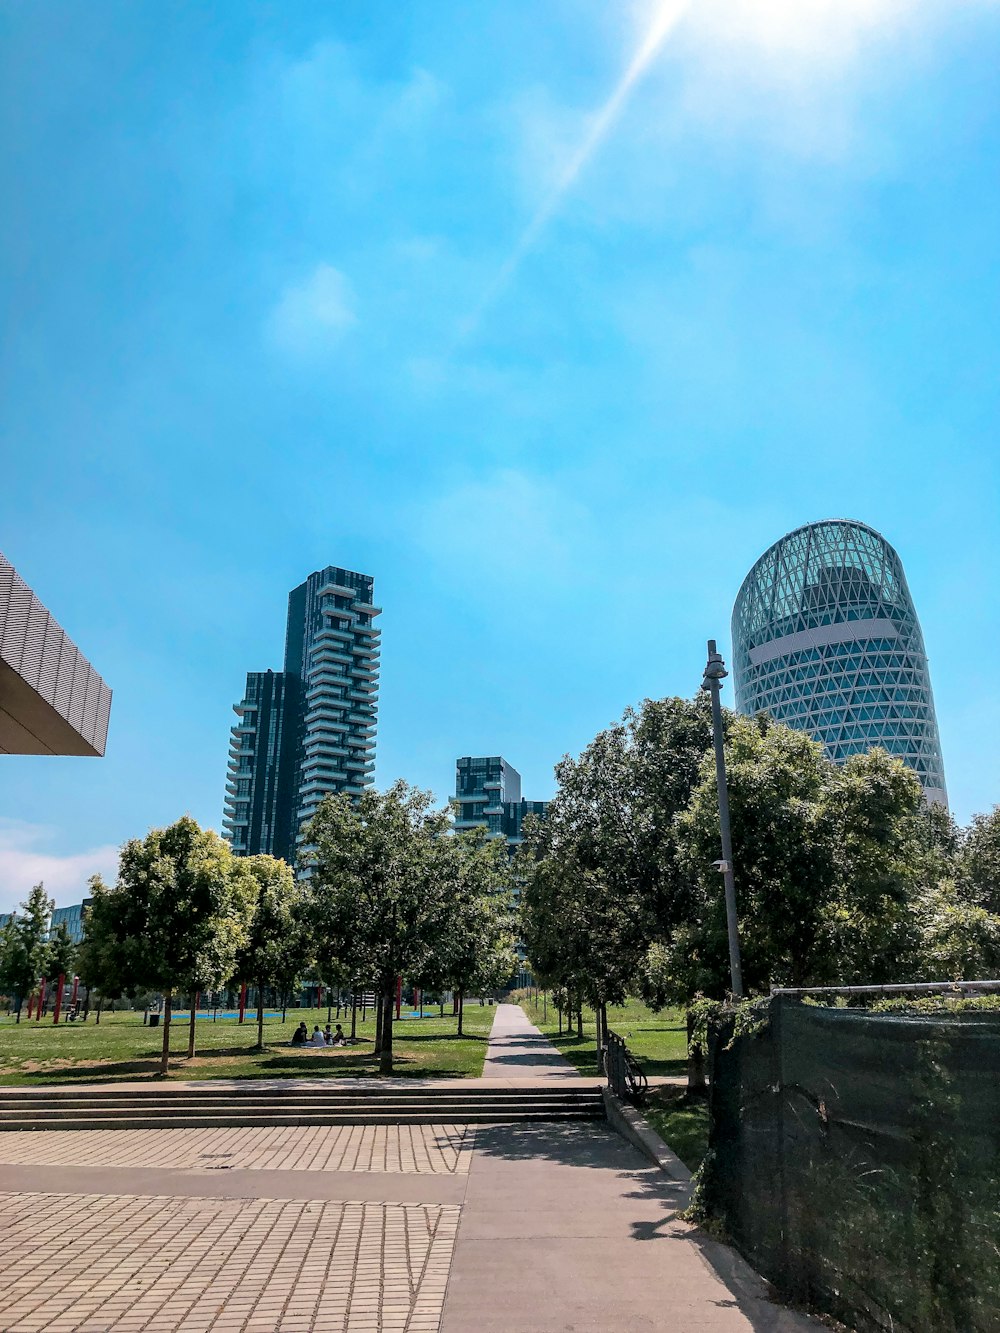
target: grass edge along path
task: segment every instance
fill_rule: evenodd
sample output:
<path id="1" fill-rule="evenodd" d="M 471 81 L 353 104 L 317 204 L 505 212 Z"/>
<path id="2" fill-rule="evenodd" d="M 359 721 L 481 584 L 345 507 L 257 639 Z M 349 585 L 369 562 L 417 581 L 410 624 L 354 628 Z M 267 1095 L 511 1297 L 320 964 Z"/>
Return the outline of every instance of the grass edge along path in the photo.
<path id="1" fill-rule="evenodd" d="M 668 1009 L 655 1013 L 640 1001 L 630 999 L 624 1007 L 608 1007 L 608 1026 L 623 1038 L 648 1075 L 685 1075 L 687 1070 L 686 1020 L 683 1011 Z M 689 1097 L 685 1088 L 667 1085 L 652 1088 L 640 1111 L 655 1131 L 693 1173 L 699 1167 L 708 1149 L 708 1107 L 706 1098 Z M 521 991 L 518 1000 L 529 1019 L 583 1075 L 596 1076 L 596 1025 L 593 1011 L 584 1007 L 584 1038 L 559 1032 L 558 1014 L 552 1005 Z"/>
<path id="2" fill-rule="evenodd" d="M 608 1006 L 607 1016 L 609 1028 L 622 1037 L 647 1074 L 652 1076 L 685 1075 L 687 1066 L 686 1023 L 681 1010 L 666 1009 L 656 1014 L 640 1001 L 631 999 L 622 1007 Z M 597 1077 L 596 1027 L 594 1011 L 584 1005 L 583 1038 L 577 1037 L 575 1022 L 572 1034 L 559 1032 L 559 1016 L 553 1005 L 544 1001 L 540 991 L 537 1000 L 525 992 L 518 992 L 511 1001 L 520 1004 L 529 1019 L 583 1076 Z"/>
<path id="3" fill-rule="evenodd" d="M 378 1075 L 378 1059 L 374 1054 L 374 1018 L 357 1024 L 358 1045 L 345 1047 L 305 1048 L 290 1046 L 290 1037 L 300 1021 L 325 1028 L 326 1009 L 290 1009 L 285 1024 L 277 1016 L 264 1019 L 265 1051 L 256 1052 L 256 1015 L 249 1013 L 243 1026 L 233 1018 L 199 1017 L 196 1028 L 197 1052 L 193 1061 L 187 1061 L 187 1012 L 175 1011 L 171 1028 L 171 1065 L 168 1081 L 232 1079 L 371 1077 Z M 99 1026 L 94 1022 L 52 1025 L 51 1016 L 38 1023 L 0 1021 L 0 1086 L 34 1086 L 152 1079 L 158 1073 L 161 1029 L 144 1026 L 141 1013 L 128 1011 L 103 1015 Z M 441 1018 L 436 1008 L 420 1019 L 407 1011 L 394 1030 L 395 1075 L 402 1077 L 480 1077 L 496 1008 L 466 1002 L 462 1038 L 456 1034 L 457 1019 L 448 1012 Z M 338 1020 L 350 1032 L 350 1013 Z"/>

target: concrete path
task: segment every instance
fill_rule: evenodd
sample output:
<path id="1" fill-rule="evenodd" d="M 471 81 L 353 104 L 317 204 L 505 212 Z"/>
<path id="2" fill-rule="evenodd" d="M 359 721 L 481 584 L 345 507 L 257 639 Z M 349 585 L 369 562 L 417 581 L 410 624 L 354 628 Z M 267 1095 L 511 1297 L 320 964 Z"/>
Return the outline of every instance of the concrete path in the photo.
<path id="1" fill-rule="evenodd" d="M 730 1248 L 709 1241 L 676 1216 L 687 1200 L 687 1187 L 645 1161 L 636 1150 L 603 1125 L 533 1125 L 478 1127 L 440 1328 L 442 1333 L 507 1333 L 512 1328 L 539 1333 L 640 1333 L 643 1329 L 687 1333 L 819 1333 L 820 1322 L 771 1303 L 762 1282 Z"/>
<path id="2" fill-rule="evenodd" d="M 482 1077 L 486 1079 L 500 1079 L 514 1077 L 541 1080 L 579 1078 L 577 1071 L 559 1052 L 556 1048 L 529 1020 L 520 1006 L 499 1003 L 491 1031 Z"/>

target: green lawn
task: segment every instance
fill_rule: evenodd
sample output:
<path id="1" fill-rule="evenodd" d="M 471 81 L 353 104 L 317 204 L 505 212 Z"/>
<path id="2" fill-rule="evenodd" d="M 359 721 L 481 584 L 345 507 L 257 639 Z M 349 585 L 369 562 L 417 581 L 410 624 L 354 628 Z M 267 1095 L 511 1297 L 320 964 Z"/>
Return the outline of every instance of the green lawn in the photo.
<path id="1" fill-rule="evenodd" d="M 676 1010 L 664 1010 L 656 1014 L 638 1000 L 629 1000 L 624 1007 L 607 1007 L 608 1026 L 622 1038 L 648 1075 L 678 1075 L 686 1072 L 686 1026 L 683 1014 Z M 558 1014 L 551 1004 L 544 1004 L 540 996 L 537 1002 L 529 998 L 519 1000 L 529 1018 L 583 1075 L 597 1075 L 596 1030 L 593 1011 L 584 1007 L 584 1037 L 576 1037 L 575 1025 L 573 1035 L 559 1034 Z"/>
<path id="2" fill-rule="evenodd" d="M 707 1150 L 709 1125 L 708 1104 L 704 1097 L 689 1097 L 686 1090 L 673 1086 L 662 1086 L 651 1091 L 642 1113 L 649 1123 L 692 1173 L 700 1166 Z"/>
<path id="3" fill-rule="evenodd" d="M 99 1026 L 94 1022 L 53 1025 L 50 1017 L 39 1022 L 0 1020 L 0 1085 L 43 1084 L 152 1078 L 157 1073 L 162 1031 L 143 1026 L 141 1013 L 103 1014 Z M 196 1057 L 190 1062 L 186 1057 L 188 1033 L 187 1014 L 175 1015 L 171 1027 L 171 1079 L 371 1076 L 379 1072 L 373 1051 L 374 1022 L 358 1023 L 359 1044 L 348 1048 L 302 1049 L 287 1045 L 299 1020 L 326 1025 L 326 1010 L 290 1010 L 284 1025 L 279 1018 L 265 1020 L 263 1054 L 251 1050 L 256 1041 L 256 1018 L 250 1014 L 242 1027 L 235 1019 L 198 1018 Z M 404 1018 L 394 1025 L 395 1070 L 398 1075 L 424 1077 L 480 1077 L 495 1008 L 466 1003 L 463 1038 L 457 1037 L 455 1017 Z M 341 1022 L 350 1031 L 349 1015 Z"/>

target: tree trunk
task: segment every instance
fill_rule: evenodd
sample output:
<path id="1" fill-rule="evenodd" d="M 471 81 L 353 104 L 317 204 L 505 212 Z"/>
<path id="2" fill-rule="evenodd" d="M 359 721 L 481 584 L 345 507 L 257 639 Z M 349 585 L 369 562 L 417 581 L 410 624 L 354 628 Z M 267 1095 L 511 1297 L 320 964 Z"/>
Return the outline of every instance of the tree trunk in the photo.
<path id="1" fill-rule="evenodd" d="M 84 1002 L 83 1019 L 84 1023 L 88 1020 L 90 1008 L 90 1003 L 91 993 L 89 985 L 86 990 Z"/>
<path id="2" fill-rule="evenodd" d="M 374 1054 L 380 1055 L 382 1050 L 382 1037 L 384 1025 L 384 1005 L 382 992 L 379 992 L 375 1009 L 375 1035 Z"/>
<path id="3" fill-rule="evenodd" d="M 356 1032 L 358 1005 L 356 991 L 352 989 L 351 1026 L 351 1038 L 352 1044 L 356 1039 Z"/>
<path id="4" fill-rule="evenodd" d="M 328 1007 L 327 1025 L 329 1026 L 332 1022 L 332 1013 L 333 1007 L 332 992 L 328 989 L 327 993 Z M 339 1000 L 338 1002 L 338 1019 L 339 1017 Z"/>
<path id="5" fill-rule="evenodd" d="M 460 1036 L 464 1035 L 463 1028 L 464 1006 L 464 990 L 460 987 L 457 993 L 457 1007 L 458 1019 L 457 1034 Z"/>
<path id="6" fill-rule="evenodd" d="M 282 1024 L 284 1025 L 287 1019 L 287 1008 L 288 994 L 286 990 L 282 994 Z"/>
<path id="7" fill-rule="evenodd" d="M 583 1013 L 582 998 L 578 998 L 577 1019 L 577 1035 L 578 1039 L 583 1039 L 584 1034 L 583 1027 Z"/>
<path id="8" fill-rule="evenodd" d="M 172 992 L 168 990 L 164 993 L 163 1025 L 162 1046 L 161 1051 L 160 1074 L 161 1078 L 167 1076 L 169 1065 L 169 1045 L 170 1041 L 171 1001 Z"/>
<path id="9" fill-rule="evenodd" d="M 558 1035 L 562 1037 L 563 1029 L 563 1012 L 561 1003 L 558 1008 Z"/>
<path id="10" fill-rule="evenodd" d="M 396 988 L 394 978 L 386 988 L 384 994 L 384 1013 L 382 1025 L 379 1072 L 382 1076 L 393 1075 L 393 1012 L 396 999 Z"/>
<path id="11" fill-rule="evenodd" d="M 263 1038 L 264 1014 L 263 988 L 258 986 L 257 1039 L 257 1050 L 263 1051 L 264 1047 Z"/>
<path id="12" fill-rule="evenodd" d="M 19 1024 L 21 1020 L 22 997 L 18 994 L 17 998 L 16 1013 L 16 1023 Z"/>
<path id="13" fill-rule="evenodd" d="M 689 1094 L 704 1096 L 707 1091 L 704 1052 L 700 1043 L 695 1043 L 693 1039 L 694 1029 L 694 1016 L 688 1011 L 686 1020 L 688 1053 L 687 1074 L 688 1078 L 687 1089 Z"/>
<path id="14" fill-rule="evenodd" d="M 195 1054 L 196 1017 L 198 1002 L 200 996 L 198 992 L 195 992 L 191 999 L 188 1041 L 188 1059 L 193 1059 Z"/>
<path id="15" fill-rule="evenodd" d="M 99 995 L 96 1011 L 95 1020 L 95 1025 L 99 1025 L 103 1004 L 103 995 Z"/>

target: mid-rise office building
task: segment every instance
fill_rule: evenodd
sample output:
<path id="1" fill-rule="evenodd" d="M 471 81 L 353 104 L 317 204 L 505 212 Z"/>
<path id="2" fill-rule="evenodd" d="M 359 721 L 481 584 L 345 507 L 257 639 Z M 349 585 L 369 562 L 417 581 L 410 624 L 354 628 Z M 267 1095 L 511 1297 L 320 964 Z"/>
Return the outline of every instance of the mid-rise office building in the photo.
<path id="1" fill-rule="evenodd" d="M 885 538 L 864 523 L 831 519 L 794 530 L 772 546 L 757 560 L 738 592 L 732 619 L 735 697 L 738 710 L 749 715 L 763 711 L 782 722 L 810 733 L 837 763 L 873 747 L 881 747 L 907 764 L 917 775 L 929 801 L 947 804 L 941 749 L 923 638 L 899 556 Z"/>
<path id="2" fill-rule="evenodd" d="M 75 944 L 79 944 L 83 941 L 86 909 L 90 906 L 92 898 L 83 898 L 82 902 L 65 907 L 57 907 L 53 909 L 49 923 L 49 935 L 51 939 L 62 924 L 66 925 L 71 941 Z M 0 929 L 9 924 L 18 913 L 0 913 Z"/>
<path id="3" fill-rule="evenodd" d="M 457 760 L 455 797 L 458 807 L 454 824 L 457 830 L 470 829 L 478 826 L 487 828 L 491 837 L 504 837 L 511 852 L 523 841 L 523 821 L 528 813 L 540 819 L 545 819 L 547 801 L 528 801 L 521 796 L 521 775 L 501 756 L 485 757 L 464 757 Z"/>
<path id="4" fill-rule="evenodd" d="M 239 721 L 233 726 L 223 831 L 237 854 L 269 853 L 294 863 L 303 825 L 315 814 L 324 795 L 341 791 L 359 796 L 373 780 L 380 648 L 372 577 L 332 566 L 313 573 L 289 595 L 283 672 L 249 672 L 244 697 L 235 707 Z"/>

